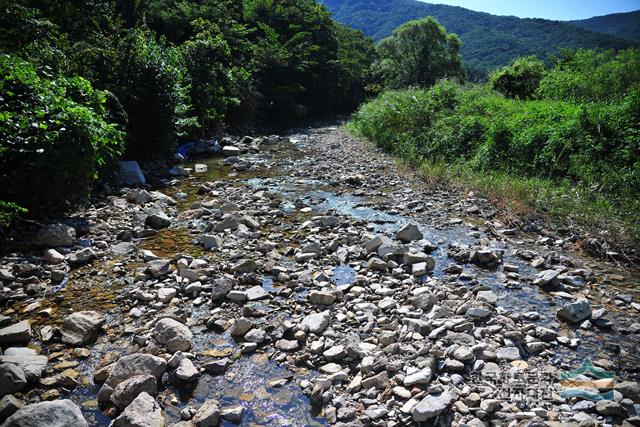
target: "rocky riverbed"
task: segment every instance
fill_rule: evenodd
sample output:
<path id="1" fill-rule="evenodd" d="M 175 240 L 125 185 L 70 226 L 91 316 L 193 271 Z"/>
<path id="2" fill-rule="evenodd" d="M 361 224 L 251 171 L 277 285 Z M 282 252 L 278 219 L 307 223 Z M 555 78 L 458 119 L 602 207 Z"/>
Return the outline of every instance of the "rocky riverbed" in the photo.
<path id="1" fill-rule="evenodd" d="M 171 170 L 175 177 L 152 187 L 121 188 L 101 202 L 55 224 L 46 225 L 28 242 L 31 249 L 4 255 L 0 261 L 2 315 L 0 319 L 0 426 L 124 426 L 307 425 L 392 426 L 419 425 L 640 425 L 639 347 L 640 280 L 636 273 L 577 254 L 578 236 L 558 236 L 535 227 L 525 230 L 503 222 L 490 202 L 458 190 L 428 187 L 377 150 L 331 126 L 283 136 L 226 140 L 222 156 Z"/>

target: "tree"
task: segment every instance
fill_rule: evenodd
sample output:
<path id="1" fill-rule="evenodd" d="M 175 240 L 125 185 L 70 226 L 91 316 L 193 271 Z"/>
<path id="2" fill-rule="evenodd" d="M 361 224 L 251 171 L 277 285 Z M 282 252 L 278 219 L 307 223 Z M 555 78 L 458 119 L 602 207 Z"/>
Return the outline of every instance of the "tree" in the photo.
<path id="1" fill-rule="evenodd" d="M 395 30 L 391 36 L 382 40 L 377 47 L 378 60 L 374 64 L 374 70 L 383 80 L 388 87 L 396 89 L 412 86 L 430 86 L 440 79 L 445 78 L 460 80 L 464 79 L 464 74 L 459 53 L 461 43 L 455 34 L 448 34 L 442 26 L 432 17 L 407 22 Z"/>
<path id="2" fill-rule="evenodd" d="M 493 72 L 490 77 L 490 82 L 492 88 L 511 98 L 528 99 L 533 97 L 540 84 L 540 82 L 546 72 L 545 64 L 539 59 L 534 56 L 530 56 L 516 59 L 508 66 Z"/>

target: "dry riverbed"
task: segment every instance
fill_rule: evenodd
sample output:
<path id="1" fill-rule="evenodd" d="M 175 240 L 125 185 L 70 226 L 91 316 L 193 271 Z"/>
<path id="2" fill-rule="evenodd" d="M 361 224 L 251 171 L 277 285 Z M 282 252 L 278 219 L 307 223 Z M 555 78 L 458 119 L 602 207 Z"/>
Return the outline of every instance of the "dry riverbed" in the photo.
<path id="1" fill-rule="evenodd" d="M 330 126 L 279 137 L 249 138 L 229 142 L 225 155 L 185 165 L 187 174 L 151 188 L 122 188 L 101 202 L 37 233 L 31 250 L 6 254 L 0 260 L 2 314 L 0 321 L 0 426 L 74 425 L 163 426 L 263 425 L 267 426 L 544 425 L 640 425 L 639 346 L 640 281 L 636 274 L 574 252 L 577 241 L 522 231 L 501 223 L 492 204 L 471 194 L 443 188 L 426 188 L 418 179 L 399 169 L 390 157 Z"/>

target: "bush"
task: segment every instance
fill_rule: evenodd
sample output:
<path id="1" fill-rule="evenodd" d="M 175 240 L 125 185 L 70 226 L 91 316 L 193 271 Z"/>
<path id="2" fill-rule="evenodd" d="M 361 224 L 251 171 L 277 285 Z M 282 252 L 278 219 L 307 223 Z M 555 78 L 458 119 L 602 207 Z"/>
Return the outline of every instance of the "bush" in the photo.
<path id="1" fill-rule="evenodd" d="M 508 66 L 493 72 L 490 76 L 490 83 L 492 88 L 497 91 L 510 98 L 529 99 L 533 97 L 545 73 L 546 68 L 543 62 L 535 57 L 531 57 L 517 58 Z"/>
<path id="2" fill-rule="evenodd" d="M 640 186 L 640 147 L 637 143 L 640 132 L 640 91 L 635 90 L 629 93 L 620 104 L 605 103 L 582 105 L 559 101 L 540 100 L 522 101 L 507 99 L 481 86 L 465 88 L 450 82 L 441 82 L 429 90 L 413 90 L 389 92 L 362 106 L 352 118 L 350 126 L 357 132 L 387 149 L 420 162 L 424 159 L 434 162 L 466 162 L 479 171 L 501 171 L 517 175 L 559 180 L 567 179 L 588 188 L 596 186 L 612 198 L 637 198 L 637 190 Z"/>
<path id="3" fill-rule="evenodd" d="M 25 207 L 34 215 L 62 210 L 85 200 L 100 167 L 120 153 L 123 145 L 123 133 L 106 121 L 108 116 L 105 106 L 106 93 L 93 89 L 88 81 L 79 77 L 66 77 L 50 78 L 38 75 L 33 64 L 13 56 L 0 55 L 0 95 L 4 101 L 0 105 L 0 199 Z"/>
<path id="4" fill-rule="evenodd" d="M 635 48 L 616 52 L 611 50 L 607 51 L 584 50 L 564 51 L 557 60 L 555 65 L 542 79 L 537 93 L 541 98 L 579 102 L 620 101 L 631 91 L 640 87 L 640 49 Z"/>
<path id="5" fill-rule="evenodd" d="M 117 97 L 127 114 L 127 143 L 125 157 L 136 159 L 142 159 L 165 156 L 170 151 L 179 136 L 183 136 L 196 125 L 195 120 L 186 115 L 189 109 L 187 88 L 185 84 L 186 71 L 181 64 L 179 52 L 167 46 L 146 29 L 142 28 L 131 31 L 123 38 L 118 50 L 120 56 L 115 64 L 117 68 L 108 73 L 113 80 L 107 86 Z"/>

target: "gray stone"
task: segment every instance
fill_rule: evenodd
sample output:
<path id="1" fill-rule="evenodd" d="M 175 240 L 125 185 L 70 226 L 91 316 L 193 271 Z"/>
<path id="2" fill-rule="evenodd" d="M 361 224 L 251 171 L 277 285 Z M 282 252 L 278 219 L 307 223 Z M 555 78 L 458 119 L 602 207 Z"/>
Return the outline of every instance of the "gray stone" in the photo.
<path id="1" fill-rule="evenodd" d="M 276 340 L 275 347 L 278 349 L 284 351 L 294 351 L 298 350 L 299 346 L 299 342 L 295 340 L 291 340 L 281 339 L 277 341 Z"/>
<path id="2" fill-rule="evenodd" d="M 262 299 L 267 297 L 268 296 L 268 292 L 266 292 L 263 287 L 257 285 L 246 290 L 245 293 L 246 296 L 248 301 L 254 301 Z"/>
<path id="3" fill-rule="evenodd" d="M 41 377 L 47 365 L 48 360 L 47 356 L 42 355 L 24 354 L 14 354 L 10 355 L 6 355 L 0 356 L 0 363 L 7 363 L 16 365 L 23 371 L 26 378 L 29 383 L 37 382 Z"/>
<path id="4" fill-rule="evenodd" d="M 97 254 L 95 252 L 92 248 L 85 248 L 69 255 L 67 259 L 70 266 L 75 267 L 79 267 L 87 264 L 93 260 L 97 258 Z"/>
<path id="5" fill-rule="evenodd" d="M 427 367 L 406 376 L 403 382 L 403 386 L 407 387 L 419 384 L 429 384 L 431 380 L 433 375 L 433 371 L 431 367 Z"/>
<path id="6" fill-rule="evenodd" d="M 145 219 L 145 225 L 151 228 L 156 229 L 160 229 L 170 227 L 171 221 L 169 217 L 163 212 L 156 212 L 148 215 Z"/>
<path id="7" fill-rule="evenodd" d="M 239 261 L 233 266 L 232 271 L 238 273 L 251 273 L 255 271 L 257 267 L 257 265 L 254 260 L 248 259 L 244 259 Z"/>
<path id="8" fill-rule="evenodd" d="M 32 334 L 30 325 L 29 321 L 25 320 L 6 327 L 0 329 L 0 344 L 4 347 L 9 346 L 15 344 L 25 344 L 29 342 L 31 338 Z"/>
<path id="9" fill-rule="evenodd" d="M 241 152 L 240 148 L 233 146 L 229 145 L 224 147 L 223 146 L 222 153 L 224 157 L 231 157 L 238 156 L 242 153 Z"/>
<path id="10" fill-rule="evenodd" d="M 42 402 L 24 406 L 17 411 L 4 422 L 0 427 L 87 427 L 88 425 L 81 412 L 78 406 L 71 401 L 65 399 L 48 402 Z"/>
<path id="11" fill-rule="evenodd" d="M 111 424 L 110 427 L 163 427 L 165 422 L 161 407 L 152 396 L 145 392 L 141 392 L 124 410 Z"/>
<path id="12" fill-rule="evenodd" d="M 181 351 L 188 351 L 192 345 L 193 336 L 189 328 L 185 325 L 171 318 L 163 318 L 156 323 L 153 330 L 154 337 L 158 342 L 166 347 L 168 351 L 172 352 Z"/>
<path id="13" fill-rule="evenodd" d="M 153 277 L 158 278 L 165 276 L 171 272 L 171 260 L 167 259 L 154 259 L 156 260 L 151 260 L 146 263 L 147 269 L 152 275 Z"/>
<path id="14" fill-rule="evenodd" d="M 590 317 L 592 312 L 588 301 L 583 299 L 573 302 L 566 303 L 564 306 L 557 311 L 557 315 L 559 318 L 572 323 L 578 323 Z"/>
<path id="15" fill-rule="evenodd" d="M 25 405 L 23 402 L 11 395 L 5 395 L 0 401 L 0 420 L 5 420 L 14 413 Z"/>
<path id="16" fill-rule="evenodd" d="M 126 194 L 126 199 L 131 203 L 140 204 L 138 205 L 143 205 L 152 201 L 152 197 L 150 193 L 143 189 L 134 189 Z"/>
<path id="17" fill-rule="evenodd" d="M 213 235 L 203 235 L 200 239 L 200 241 L 203 246 L 206 250 L 214 249 L 215 248 L 219 248 L 223 245 L 223 241 L 221 237 Z"/>
<path id="18" fill-rule="evenodd" d="M 244 318 L 235 319 L 230 329 L 230 333 L 232 337 L 237 338 L 241 338 L 251 329 L 252 325 L 248 319 Z"/>
<path id="19" fill-rule="evenodd" d="M 192 420 L 196 427 L 215 427 L 218 425 L 220 418 L 220 409 L 219 404 L 217 400 L 206 400 L 198 409 Z"/>
<path id="20" fill-rule="evenodd" d="M 436 417 L 443 412 L 456 400 L 456 396 L 447 389 L 438 395 L 428 395 L 424 398 L 416 405 L 413 408 L 411 412 L 413 421 L 418 422 L 423 422 Z"/>
<path id="21" fill-rule="evenodd" d="M 115 387 L 122 382 L 134 376 L 147 374 L 152 375 L 158 380 L 167 368 L 167 362 L 163 359 L 149 354 L 140 353 L 121 357 L 114 365 L 105 382 L 108 386 Z"/>
<path id="22" fill-rule="evenodd" d="M 422 233 L 419 231 L 418 227 L 414 224 L 407 224 L 398 231 L 396 235 L 396 239 L 405 242 L 409 242 L 422 239 L 423 237 Z"/>
<path id="23" fill-rule="evenodd" d="M 95 341 L 98 331 L 105 321 L 104 316 L 94 311 L 82 311 L 71 314 L 64 319 L 62 330 L 62 341 L 66 344 L 72 346 L 81 346 L 89 343 Z"/>
<path id="24" fill-rule="evenodd" d="M 59 264 L 64 261 L 65 257 L 57 251 L 54 249 L 46 249 L 43 255 L 43 260 L 49 264 L 53 264 L 54 265 Z"/>
<path id="25" fill-rule="evenodd" d="M 336 300 L 336 296 L 333 292 L 317 290 L 314 290 L 309 293 L 309 300 L 312 304 L 321 305 L 328 305 L 332 304 Z"/>
<path id="26" fill-rule="evenodd" d="M 331 318 L 328 312 L 324 312 L 320 313 L 316 313 L 308 315 L 303 319 L 302 324 L 309 328 L 309 332 L 313 333 L 317 335 L 321 335 L 325 331 L 329 325 Z"/>
<path id="27" fill-rule="evenodd" d="M 155 395 L 157 392 L 157 381 L 155 376 L 148 374 L 136 375 L 131 377 L 117 385 L 111 394 L 110 399 L 113 404 L 120 409 L 126 408 L 141 392 L 145 392 L 151 395 Z"/>
<path id="28" fill-rule="evenodd" d="M 180 362 L 175 372 L 177 378 L 182 381 L 190 382 L 196 379 L 198 375 L 198 370 L 190 359 L 184 357 Z"/>
<path id="29" fill-rule="evenodd" d="M 519 349 L 516 347 L 502 347 L 496 351 L 496 356 L 498 360 L 513 361 L 521 359 Z"/>
<path id="30" fill-rule="evenodd" d="M 12 394 L 21 390 L 27 385 L 27 380 L 23 371 L 20 367 L 14 364 L 6 363 L 2 363 L 0 366 L 0 397 L 7 395 Z"/>

